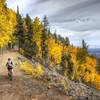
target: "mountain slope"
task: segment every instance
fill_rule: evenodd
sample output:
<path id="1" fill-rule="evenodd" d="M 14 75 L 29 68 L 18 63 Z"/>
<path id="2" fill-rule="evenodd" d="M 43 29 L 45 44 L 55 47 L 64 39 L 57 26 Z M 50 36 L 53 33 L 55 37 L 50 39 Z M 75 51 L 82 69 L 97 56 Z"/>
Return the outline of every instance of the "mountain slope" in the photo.
<path id="1" fill-rule="evenodd" d="M 60 75 L 55 72 L 53 72 L 49 70 L 45 69 L 44 75 L 41 80 L 39 79 L 34 79 L 29 75 L 27 75 L 21 71 L 20 70 L 19 63 L 15 68 L 14 66 L 13 74 L 14 72 L 13 77 L 14 75 L 13 81 L 9 81 L 7 77 L 7 71 L 5 65 L 5 63 L 8 57 L 11 57 L 15 63 L 22 62 L 18 61 L 18 57 L 22 57 L 21 58 L 28 61 L 25 57 L 21 56 L 19 53 L 15 52 L 8 52 L 3 55 L 1 55 L 0 59 L 1 63 L 0 68 L 0 87 L 0 100 L 34 100 L 87 100 L 85 99 L 92 100 L 99 100 L 100 98 L 100 91 L 97 91 L 87 86 L 82 84 L 83 83 L 76 83 L 71 81 Z M 47 82 L 44 80 L 46 80 L 45 75 L 51 80 Z"/>
<path id="2" fill-rule="evenodd" d="M 5 65 L 5 63 L 8 57 L 11 57 L 15 63 L 17 60 L 18 62 L 17 57 L 21 56 L 17 53 L 13 52 L 9 52 L 5 54 L 0 57 L 1 64 L 0 65 L 0 75 L 1 73 L 0 78 L 0 100 L 7 100 L 5 99 L 10 100 L 51 100 L 51 99 L 55 100 L 57 99 L 61 100 L 65 100 L 69 97 L 66 97 L 65 95 L 58 91 L 57 90 L 56 88 L 48 89 L 42 81 L 34 79 L 34 81 L 31 76 L 27 75 L 26 75 L 22 72 L 20 71 L 19 66 L 16 66 L 13 71 L 14 75 L 13 76 L 13 81 L 9 81 L 7 77 L 7 71 Z"/>

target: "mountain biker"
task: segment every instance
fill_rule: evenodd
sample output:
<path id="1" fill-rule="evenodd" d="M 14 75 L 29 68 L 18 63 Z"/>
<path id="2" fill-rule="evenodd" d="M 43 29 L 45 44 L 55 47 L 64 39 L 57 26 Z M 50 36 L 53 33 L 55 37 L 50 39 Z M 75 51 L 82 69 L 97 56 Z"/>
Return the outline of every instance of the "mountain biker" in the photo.
<path id="1" fill-rule="evenodd" d="M 12 58 L 8 58 L 8 60 L 6 64 L 6 65 L 8 72 L 8 77 L 11 81 L 12 79 L 12 75 L 13 63 L 11 59 Z"/>

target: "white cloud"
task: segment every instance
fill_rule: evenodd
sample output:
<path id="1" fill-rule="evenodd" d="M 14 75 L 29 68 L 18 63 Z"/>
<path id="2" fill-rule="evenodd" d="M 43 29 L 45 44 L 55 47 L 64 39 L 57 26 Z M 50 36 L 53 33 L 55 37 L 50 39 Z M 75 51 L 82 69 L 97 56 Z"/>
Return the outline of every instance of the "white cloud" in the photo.
<path id="1" fill-rule="evenodd" d="M 54 31 L 56 29 L 59 35 L 60 34 L 63 36 L 68 36 L 73 44 L 78 46 L 82 45 L 81 44 L 82 39 L 86 40 L 90 47 L 96 47 L 100 48 L 100 15 L 99 11 L 100 7 L 100 0 L 7 0 L 8 6 L 16 11 L 17 5 L 19 5 L 20 10 L 24 15 L 27 13 L 29 13 L 33 19 L 35 16 L 39 16 L 41 18 L 45 15 L 47 15 L 49 19 L 51 24 L 51 29 Z"/>

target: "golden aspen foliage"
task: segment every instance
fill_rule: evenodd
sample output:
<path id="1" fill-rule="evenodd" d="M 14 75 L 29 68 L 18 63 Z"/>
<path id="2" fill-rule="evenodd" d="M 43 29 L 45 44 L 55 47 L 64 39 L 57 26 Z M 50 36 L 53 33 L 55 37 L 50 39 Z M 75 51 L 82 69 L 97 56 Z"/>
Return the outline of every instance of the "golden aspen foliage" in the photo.
<path id="1" fill-rule="evenodd" d="M 62 50 L 62 46 L 57 43 L 55 43 L 55 38 L 54 40 L 51 36 L 48 40 L 48 44 L 49 52 L 49 57 L 53 59 L 52 60 L 56 63 L 54 64 L 59 64 L 61 62 Z"/>
<path id="2" fill-rule="evenodd" d="M 46 30 L 45 34 L 42 34 L 44 29 L 48 27 L 48 25 L 45 25 L 47 26 L 43 27 L 42 23 L 38 17 L 36 17 L 32 23 L 32 33 L 33 37 L 32 42 L 36 44 L 36 47 L 39 49 L 36 49 L 36 55 L 39 60 L 39 57 L 41 61 L 39 62 L 42 62 L 42 54 L 44 54 L 45 51 L 48 53 L 46 56 L 49 56 L 46 58 L 48 58 L 50 63 L 49 64 L 49 65 L 52 63 L 56 64 L 52 67 L 55 67 L 56 65 L 60 65 L 62 58 L 62 53 L 65 54 L 66 59 L 63 59 L 67 61 L 64 61 L 66 65 L 65 66 L 64 72 L 68 73 L 70 72 L 69 76 L 66 73 L 66 76 L 71 77 L 72 80 L 81 80 L 85 82 L 86 83 L 90 83 L 91 85 L 99 90 L 100 90 L 100 76 L 97 72 L 96 65 L 97 67 L 97 63 L 96 58 L 91 57 L 83 48 L 81 48 L 69 45 L 66 45 L 64 40 L 65 39 L 60 36 L 56 36 L 56 34 L 54 39 L 54 36 L 51 32 L 50 35 L 47 29 Z M 15 39 L 14 35 L 13 34 L 16 28 L 15 29 L 17 22 L 16 13 L 12 10 L 6 7 L 5 2 L 5 0 L 0 0 L 0 48 L 2 48 L 8 45 L 9 41 L 11 44 Z M 37 66 L 33 67 L 32 65 L 27 62 L 25 62 L 21 64 L 20 68 L 28 74 L 32 75 L 34 77 L 41 77 L 43 74 L 43 67 L 41 64 L 37 64 Z M 23 17 L 22 19 L 24 22 L 23 28 L 25 28 L 26 29 L 25 33 L 26 32 L 28 31 L 26 27 L 25 24 L 25 20 Z M 23 55 L 25 51 L 21 48 L 20 50 Z M 46 47 L 44 49 L 41 45 L 41 44 L 45 44 Z M 25 41 L 26 37 L 21 40 Z M 26 50 L 30 49 L 31 52 L 31 48 L 26 48 L 28 49 Z M 46 38 L 45 36 L 41 37 L 43 36 L 41 35 L 46 35 Z M 48 24 L 47 21 L 45 24 Z M 28 52 L 29 54 L 31 53 L 29 52 Z M 34 56 L 32 55 L 31 55 L 32 57 Z M 42 50 L 46 50 L 44 51 Z M 68 58 L 67 56 L 68 54 Z M 69 62 L 69 66 L 68 64 Z M 70 65 L 71 63 L 71 67 Z M 61 67 L 63 67 L 62 65 Z"/>
<path id="3" fill-rule="evenodd" d="M 15 12 L 14 12 L 10 9 L 6 8 L 8 9 L 5 9 L 4 4 L 5 0 L 0 0 L 0 46 L 1 48 L 7 45 L 9 41 L 10 43 L 11 39 L 11 38 L 13 34 L 15 28 L 16 22 L 16 16 Z"/>
<path id="4" fill-rule="evenodd" d="M 35 65 L 37 66 L 31 66 L 33 65 L 26 61 L 24 62 L 20 65 L 20 69 L 26 73 L 26 74 L 31 75 L 34 77 L 36 77 L 40 78 L 43 74 L 44 70 L 43 72 L 43 66 L 39 64 Z"/>
<path id="5" fill-rule="evenodd" d="M 36 17 L 33 22 L 33 42 L 35 42 L 37 46 L 38 50 L 37 52 L 37 56 L 41 58 L 41 40 L 42 28 L 43 28 L 39 18 L 37 17 Z"/>

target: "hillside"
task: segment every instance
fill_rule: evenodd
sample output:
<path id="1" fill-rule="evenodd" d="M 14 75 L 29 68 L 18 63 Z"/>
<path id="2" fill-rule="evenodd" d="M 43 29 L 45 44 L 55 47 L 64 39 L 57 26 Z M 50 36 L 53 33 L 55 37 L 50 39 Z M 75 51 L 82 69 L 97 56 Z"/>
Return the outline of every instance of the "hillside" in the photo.
<path id="1" fill-rule="evenodd" d="M 48 73 L 48 76 L 46 77 L 51 77 L 51 80 L 53 81 L 49 81 L 44 83 L 44 76 L 42 80 L 40 80 L 36 78 L 33 79 L 31 76 L 26 74 L 20 70 L 20 66 L 18 65 L 14 68 L 13 73 L 14 73 L 13 77 L 13 81 L 12 82 L 8 80 L 7 75 L 7 71 L 5 65 L 5 63 L 8 57 L 10 56 L 13 60 L 16 63 L 20 62 L 21 61 L 18 61 L 18 57 L 19 57 L 25 61 L 28 59 L 24 57 L 23 56 L 16 52 L 8 52 L 6 53 L 0 57 L 0 61 L 2 61 L 1 65 L 0 66 L 0 74 L 1 72 L 0 79 L 0 100 L 6 100 L 4 99 L 11 100 L 99 100 L 100 98 L 100 91 L 97 91 L 81 83 L 77 83 L 73 82 L 62 76 L 56 73 L 52 73 L 52 72 L 46 69 L 45 70 L 44 74 L 47 73 Z M 23 62 L 19 63 L 21 64 Z M 67 87 L 67 88 L 64 87 L 68 86 Z M 30 61 L 29 62 L 30 64 Z"/>
<path id="2" fill-rule="evenodd" d="M 56 88 L 48 90 L 47 88 L 42 81 L 34 79 L 34 81 L 31 76 L 27 75 L 26 75 L 22 72 L 20 70 L 19 66 L 16 66 L 13 71 L 14 75 L 13 75 L 14 77 L 12 82 L 8 80 L 7 75 L 7 71 L 5 66 L 5 62 L 6 62 L 8 57 L 11 57 L 15 62 L 17 61 L 18 63 L 18 60 L 17 60 L 19 56 L 22 56 L 18 53 L 14 52 L 8 52 L 6 53 L 0 57 L 0 61 L 2 61 L 0 65 L 0 74 L 1 72 L 0 79 L 0 100 L 51 100 L 51 98 L 59 98 L 60 100 L 64 99 L 63 100 L 67 98 L 67 97 L 60 92 L 56 90 Z M 24 57 L 23 59 L 25 59 Z"/>
<path id="3" fill-rule="evenodd" d="M 99 71 L 97 68 L 98 63 L 96 58 L 92 56 L 88 53 L 88 46 L 84 39 L 83 41 L 82 39 L 82 47 L 76 47 L 70 44 L 70 41 L 68 37 L 62 37 L 61 35 L 57 35 L 57 32 L 51 32 L 50 25 L 47 15 L 46 17 L 45 15 L 42 22 L 39 17 L 35 17 L 34 19 L 31 18 L 29 14 L 27 14 L 24 18 L 21 13 L 20 15 L 20 10 L 18 6 L 16 14 L 12 9 L 7 8 L 6 1 L 7 0 L 0 0 L 0 59 L 1 63 L 0 68 L 0 75 L 1 80 L 0 91 L 1 99 L 5 100 L 7 97 L 10 100 L 14 99 L 19 100 L 30 100 L 36 98 L 40 100 L 42 99 L 51 100 L 66 100 L 66 99 L 70 100 L 71 98 L 76 100 L 87 99 L 91 100 L 91 98 L 95 100 L 98 100 L 100 97 L 100 76 Z M 16 65 L 14 69 L 14 79 L 11 83 L 7 78 L 7 71 L 5 67 L 5 63 L 7 59 L 7 58 L 11 57 L 14 61 Z M 17 52 L 13 52 L 14 49 Z"/>

